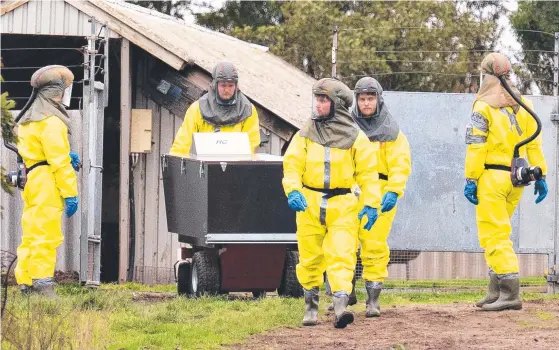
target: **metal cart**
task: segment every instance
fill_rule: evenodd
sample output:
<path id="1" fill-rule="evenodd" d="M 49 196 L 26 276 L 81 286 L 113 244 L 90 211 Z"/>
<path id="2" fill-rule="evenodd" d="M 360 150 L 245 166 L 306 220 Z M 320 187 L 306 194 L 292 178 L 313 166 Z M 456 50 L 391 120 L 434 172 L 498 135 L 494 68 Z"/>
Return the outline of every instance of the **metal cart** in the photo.
<path id="1" fill-rule="evenodd" d="M 181 248 L 181 257 L 175 264 L 175 276 L 179 294 L 196 296 L 224 294 L 230 292 L 252 292 L 255 297 L 264 297 L 266 292 L 277 291 L 280 296 L 302 297 L 303 290 L 296 277 L 295 268 L 298 261 L 295 215 L 287 206 L 287 200 L 282 187 L 283 170 L 281 157 L 262 154 L 241 157 L 219 156 L 208 157 L 193 155 L 185 158 L 162 154 L 161 161 L 168 228 L 170 232 L 177 234 L 181 243 L 187 243 L 191 247 Z"/>

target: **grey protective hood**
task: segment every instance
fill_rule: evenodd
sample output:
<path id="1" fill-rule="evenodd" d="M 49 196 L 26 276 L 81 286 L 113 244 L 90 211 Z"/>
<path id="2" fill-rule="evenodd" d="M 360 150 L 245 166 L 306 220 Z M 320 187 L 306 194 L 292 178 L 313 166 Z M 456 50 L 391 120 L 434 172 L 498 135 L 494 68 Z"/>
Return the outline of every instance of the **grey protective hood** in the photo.
<path id="1" fill-rule="evenodd" d="M 396 141 L 400 130 L 398 124 L 392 116 L 384 102 L 382 95 L 383 91 L 382 87 L 378 81 L 371 77 L 364 77 L 357 82 L 354 91 L 354 104 L 351 113 L 352 118 L 367 136 L 370 141 L 377 142 Z M 375 113 L 369 116 L 363 115 L 360 111 L 357 103 L 358 95 L 367 92 L 377 93 L 377 108 Z"/>
<path id="2" fill-rule="evenodd" d="M 352 147 L 360 131 L 353 121 L 347 108 L 352 104 L 352 96 L 351 91 L 346 85 L 339 81 L 331 78 L 323 78 L 314 84 L 313 89 L 313 99 L 315 95 L 326 95 L 333 104 L 333 112 L 331 116 L 320 118 L 310 118 L 305 124 L 300 131 L 300 135 L 313 141 L 325 147 L 344 149 L 348 149 Z"/>
<path id="3" fill-rule="evenodd" d="M 17 124 L 25 124 L 31 122 L 37 122 L 52 116 L 55 116 L 62 120 L 68 128 L 70 134 L 70 118 L 64 106 L 59 100 L 64 94 L 64 90 L 74 81 L 74 75 L 67 67 L 59 65 L 49 65 L 39 69 L 33 73 L 30 81 L 31 85 L 37 93 L 29 108 L 21 118 Z"/>
<path id="4" fill-rule="evenodd" d="M 220 62 L 214 68 L 212 74 L 213 79 L 208 93 L 203 96 L 199 99 L 199 104 L 202 117 L 207 123 L 217 126 L 228 126 L 237 124 L 249 117 L 252 113 L 252 104 L 244 94 L 237 87 L 234 96 L 229 100 L 224 100 L 220 98 L 217 88 L 218 81 L 230 81 L 238 84 L 238 74 L 234 64 L 227 62 Z"/>

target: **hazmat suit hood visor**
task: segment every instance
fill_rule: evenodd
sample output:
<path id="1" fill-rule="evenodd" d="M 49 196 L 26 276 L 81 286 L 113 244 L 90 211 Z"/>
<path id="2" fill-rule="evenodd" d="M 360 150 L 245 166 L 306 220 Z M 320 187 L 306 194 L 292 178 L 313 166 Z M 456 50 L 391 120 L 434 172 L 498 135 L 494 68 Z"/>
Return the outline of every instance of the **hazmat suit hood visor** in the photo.
<path id="1" fill-rule="evenodd" d="M 72 93 L 73 87 L 73 83 L 72 83 L 69 85 L 64 89 L 61 103 L 67 108 L 71 107 L 70 106 Z"/>
<path id="2" fill-rule="evenodd" d="M 200 109 L 203 119 L 210 124 L 217 126 L 229 126 L 237 124 L 249 117 L 252 113 L 252 105 L 246 96 L 242 93 L 238 87 L 238 73 L 236 68 L 232 63 L 226 62 L 220 62 L 214 68 L 212 72 L 213 79 L 210 85 L 210 89 L 207 94 L 201 97 L 199 101 Z M 229 82 L 235 84 L 235 90 L 233 96 L 229 98 L 224 98 L 219 95 L 218 86 L 218 82 Z"/>
<path id="3" fill-rule="evenodd" d="M 70 118 L 62 102 L 65 94 L 65 90 L 72 86 L 74 75 L 69 69 L 63 66 L 57 66 L 53 65 L 44 67 L 35 72 L 32 76 L 31 81 L 33 88 L 37 90 L 37 94 L 30 107 L 17 123 L 19 124 L 40 121 L 49 117 L 55 116 L 62 120 L 68 128 L 69 133 L 71 133 L 70 126 Z"/>
<path id="4" fill-rule="evenodd" d="M 352 102 L 352 96 L 351 91 L 346 85 L 339 81 L 331 78 L 326 78 L 318 81 L 313 87 L 313 100 L 311 116 L 300 131 L 300 135 L 309 139 L 325 147 L 348 149 L 352 147 L 358 135 L 359 131 L 358 127 L 352 120 L 349 112 L 349 108 Z M 321 113 L 316 109 L 315 100 L 323 97 L 327 97 L 331 104 L 328 114 Z"/>
<path id="5" fill-rule="evenodd" d="M 395 141 L 400 131 L 398 124 L 391 114 L 383 99 L 383 88 L 377 80 L 371 77 L 366 77 L 359 80 L 356 85 L 354 91 L 353 106 L 351 110 L 351 114 L 352 118 L 363 132 L 366 134 L 370 141 L 377 142 Z M 376 94 L 377 100 L 377 104 L 375 112 L 370 115 L 366 115 L 361 112 L 358 105 L 358 98 L 361 93 L 372 93 Z"/>

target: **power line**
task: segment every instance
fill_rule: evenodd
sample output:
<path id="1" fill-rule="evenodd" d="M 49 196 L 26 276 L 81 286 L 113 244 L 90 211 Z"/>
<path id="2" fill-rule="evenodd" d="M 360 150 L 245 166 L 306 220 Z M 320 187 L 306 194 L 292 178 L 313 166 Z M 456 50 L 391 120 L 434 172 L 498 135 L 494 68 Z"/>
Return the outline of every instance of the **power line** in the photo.
<path id="1" fill-rule="evenodd" d="M 372 52 L 377 53 L 399 53 L 403 52 L 408 53 L 458 53 L 462 50 L 462 52 L 493 52 L 489 50 L 475 50 L 460 49 L 456 49 L 454 50 L 379 50 L 377 51 L 375 50 Z M 339 52 L 350 51 L 355 51 L 359 49 L 338 49 Z"/>
<path id="2" fill-rule="evenodd" d="M 552 84 L 556 83 L 554 81 L 546 79 L 534 78 L 529 78 L 525 80 L 532 81 L 547 82 Z M 521 78 L 520 80 L 522 80 Z"/>
<path id="3" fill-rule="evenodd" d="M 495 52 L 492 50 L 480 50 L 458 49 L 453 50 L 383 50 L 373 51 L 373 53 L 462 53 L 479 52 L 484 53 Z M 535 52 L 550 53 L 554 53 L 554 51 L 542 50 L 523 50 L 523 52 Z M 360 49 L 348 49 L 338 48 L 338 52 L 355 52 L 356 50 L 361 51 Z"/>
<path id="4" fill-rule="evenodd" d="M 4 81 L 6 80 L 2 81 L 2 83 L 31 83 L 31 81 Z M 74 84 L 79 84 L 83 83 L 83 80 L 79 80 L 81 81 L 73 81 Z"/>
<path id="5" fill-rule="evenodd" d="M 404 27 L 370 27 L 350 28 L 343 28 L 338 30 L 341 32 L 361 31 L 368 30 L 377 30 L 402 29 L 429 29 L 427 30 L 434 29 L 449 29 L 445 27 L 433 27 L 431 28 L 423 26 L 406 26 L 408 27 L 402 26 Z"/>
<path id="6" fill-rule="evenodd" d="M 364 77 L 373 76 L 391 75 L 406 74 L 430 74 L 434 75 L 455 76 L 465 76 L 463 77 L 474 76 L 478 74 L 476 73 L 463 72 L 459 73 L 446 73 L 438 72 L 416 71 L 399 71 L 397 72 L 389 72 L 375 73 L 359 75 L 342 76 L 338 77 L 341 79 L 350 78 Z"/>
<path id="7" fill-rule="evenodd" d="M 43 68 L 46 66 L 42 66 L 38 67 L 4 67 L 0 69 L 0 71 L 3 70 L 17 70 L 22 69 L 20 70 L 27 69 L 38 69 Z M 79 64 L 77 65 L 65 65 L 63 66 L 69 68 L 78 67 L 83 67 L 84 64 Z"/>
<path id="8" fill-rule="evenodd" d="M 452 63 L 451 62 L 443 61 L 438 61 L 416 60 L 401 60 L 387 59 L 381 60 L 383 59 L 379 60 L 364 60 L 342 61 L 337 61 L 337 63 L 348 63 L 369 62 L 396 62 L 417 63 L 442 63 L 451 65 L 462 64 L 460 63 L 469 64 L 480 64 L 481 62 L 460 61 Z"/>
<path id="9" fill-rule="evenodd" d="M 464 61 L 450 62 L 439 60 L 434 61 L 424 60 L 408 60 L 386 59 L 370 59 L 372 60 L 364 59 L 366 60 L 338 61 L 336 63 L 342 63 L 346 64 L 357 63 L 380 62 L 384 62 L 389 63 L 393 62 L 414 63 L 427 63 L 452 65 L 465 64 L 481 64 L 481 61 Z M 516 66 L 527 65 L 534 66 L 544 68 L 551 68 L 554 66 L 547 64 L 531 63 L 525 62 L 521 62 L 523 63 L 515 64 Z"/>
<path id="10" fill-rule="evenodd" d="M 82 52 L 84 50 L 81 48 L 54 48 L 50 47 L 52 48 L 1 48 L 0 50 L 3 51 L 18 51 L 37 50 L 74 50 Z"/>
<path id="11" fill-rule="evenodd" d="M 475 77 L 480 73 L 468 73 L 470 72 L 452 73 L 433 72 L 425 71 L 399 71 L 397 72 L 386 72 L 378 73 L 364 74 L 344 76 L 339 76 L 338 79 L 349 79 L 365 77 L 384 76 L 390 75 L 411 74 L 421 74 L 438 75 L 447 76 L 470 77 Z M 518 78 L 522 81 L 532 81 L 545 82 L 554 84 L 555 82 L 547 79 L 535 78 L 531 78 L 523 79 L 520 77 Z"/>
<path id="12" fill-rule="evenodd" d="M 543 31 L 535 30 L 527 30 L 513 29 L 517 32 L 531 32 L 544 34 L 549 35 L 554 37 L 554 33 L 547 32 Z"/>
<path id="13" fill-rule="evenodd" d="M 355 31 L 376 30 L 382 30 L 399 29 L 399 30 L 403 29 L 407 30 L 412 29 L 412 30 L 421 29 L 431 30 L 436 29 L 450 29 L 447 27 L 440 27 L 432 26 L 434 27 L 422 26 L 399 26 L 397 27 L 371 27 L 349 28 L 343 28 L 339 29 L 339 32 L 351 32 Z M 529 30 L 515 29 L 516 32 L 530 32 L 544 34 L 554 36 L 554 33 L 544 31 L 534 30 Z"/>
<path id="14" fill-rule="evenodd" d="M 524 63 L 524 61 L 522 64 L 518 64 L 520 65 L 524 64 L 527 65 L 539 67 L 544 68 L 553 68 L 553 66 L 548 64 L 542 65 L 544 64 L 534 63 L 526 63 L 528 62 Z"/>
<path id="15" fill-rule="evenodd" d="M 7 99 L 29 99 L 30 97 L 31 96 L 27 97 L 14 97 L 8 96 Z M 80 99 L 83 97 L 69 97 L 72 99 Z"/>

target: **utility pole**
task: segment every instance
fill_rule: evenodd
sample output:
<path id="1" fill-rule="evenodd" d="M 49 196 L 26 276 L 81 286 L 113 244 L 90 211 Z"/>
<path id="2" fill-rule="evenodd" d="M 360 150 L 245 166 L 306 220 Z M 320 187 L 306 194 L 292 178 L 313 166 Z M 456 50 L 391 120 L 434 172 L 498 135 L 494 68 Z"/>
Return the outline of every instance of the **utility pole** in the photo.
<path id="1" fill-rule="evenodd" d="M 335 25 L 333 30 L 333 34 L 332 55 L 332 76 L 333 78 L 337 78 L 337 63 L 336 65 L 337 60 L 338 40 L 338 27 L 339 26 Z"/>
<path id="2" fill-rule="evenodd" d="M 86 286 L 94 288 L 99 287 L 100 283 L 101 249 L 101 225 L 103 138 L 104 109 L 107 102 L 105 93 L 105 82 L 108 83 L 108 47 L 109 31 L 107 26 L 105 30 L 105 41 L 100 43 L 99 47 L 104 44 L 105 49 L 104 54 L 99 61 L 99 67 L 95 65 L 98 52 L 97 43 L 100 39 L 97 32 L 98 21 L 93 17 L 88 20 L 91 24 L 91 30 L 87 45 L 84 49 L 83 113 L 82 125 L 83 161 L 83 180 L 80 194 L 81 204 L 80 265 L 80 282 Z M 101 70 L 104 75 L 103 82 L 96 81 L 96 75 Z M 104 70 L 101 66 L 101 59 L 104 59 Z"/>
<path id="3" fill-rule="evenodd" d="M 555 48 L 554 49 L 554 64 L 553 71 L 554 69 L 553 94 L 556 99 L 556 105 L 558 113 L 559 111 L 559 57 L 559 32 L 555 32 L 554 35 Z"/>
<path id="4" fill-rule="evenodd" d="M 559 293 L 559 272 L 557 268 L 559 263 L 559 182 L 559 172 L 556 168 L 555 191 L 555 214 L 554 237 L 554 248 L 553 255 L 550 259 L 549 270 L 547 278 L 548 284 L 548 293 Z M 555 105 L 552 110 L 551 115 L 551 120 L 555 125 L 557 138 L 559 141 L 559 98 L 558 94 L 559 88 L 559 32 L 554 32 L 554 54 L 553 77 L 553 95 L 555 99 Z M 559 164 L 559 143 L 558 143 L 555 150 L 556 156 L 556 164 Z"/>

